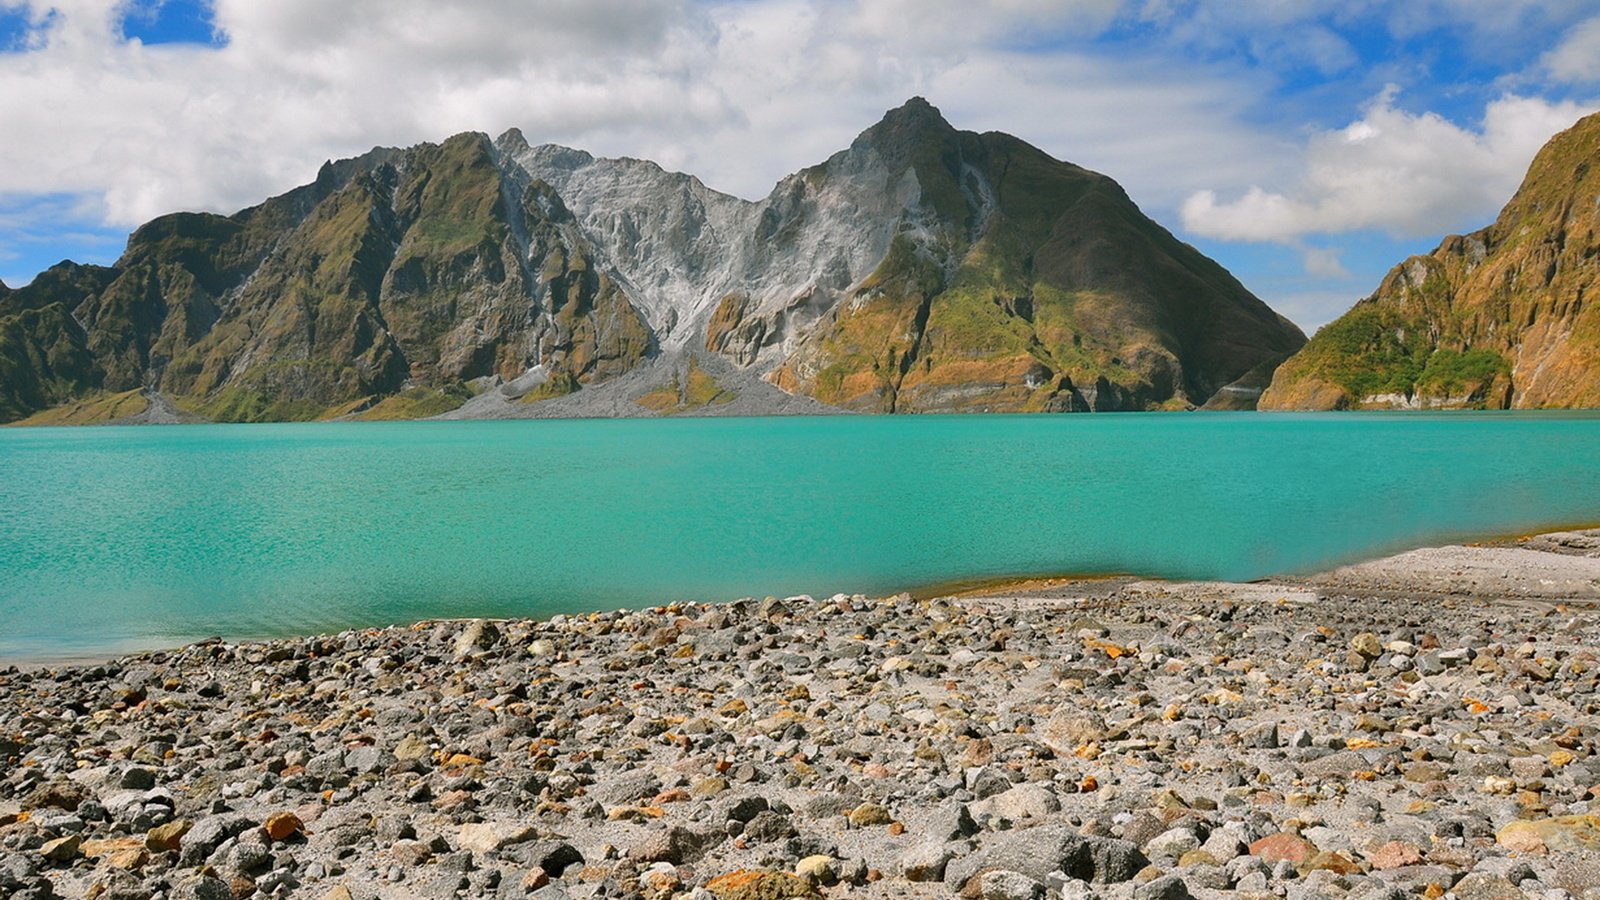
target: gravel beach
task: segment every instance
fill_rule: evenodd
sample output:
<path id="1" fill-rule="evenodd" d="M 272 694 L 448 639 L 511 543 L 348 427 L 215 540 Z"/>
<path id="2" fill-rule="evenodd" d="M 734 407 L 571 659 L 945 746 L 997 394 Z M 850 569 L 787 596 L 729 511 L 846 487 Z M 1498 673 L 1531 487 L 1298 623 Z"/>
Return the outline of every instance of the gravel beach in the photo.
<path id="1" fill-rule="evenodd" d="M 1582 530 L 1484 546 L 1419 551 L 1303 579 L 1245 585 L 1105 579 L 938 598 L 796 597 L 511 621 L 447 621 L 257 643 L 210 642 L 93 665 L 0 671 L 0 897 L 203 900 L 500 897 L 758 900 L 813 897 L 1170 900 L 1185 898 L 1600 898 L 1600 532 Z"/>

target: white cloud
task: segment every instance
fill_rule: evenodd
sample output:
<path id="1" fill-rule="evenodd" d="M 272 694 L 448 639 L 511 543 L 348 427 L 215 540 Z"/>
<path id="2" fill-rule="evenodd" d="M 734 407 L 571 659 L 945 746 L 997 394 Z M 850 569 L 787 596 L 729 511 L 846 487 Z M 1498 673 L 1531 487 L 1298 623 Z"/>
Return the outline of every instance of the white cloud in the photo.
<path id="1" fill-rule="evenodd" d="M 1530 31 L 1561 26 L 1593 11 L 1593 0 L 1406 0 L 1389 4 L 1367 4 L 1387 6 L 1386 14 L 1391 31 L 1404 37 L 1444 28 L 1454 29 L 1465 33 L 1478 45 L 1477 49 L 1486 50 L 1507 39 L 1524 40 Z"/>
<path id="2" fill-rule="evenodd" d="M 1499 67 L 1541 46 L 1550 35 L 1594 14 L 1594 0 L 1131 0 L 1125 15 L 1159 28 L 1167 41 L 1219 57 L 1243 52 L 1252 64 L 1275 70 L 1315 69 L 1323 74 L 1359 72 L 1358 64 L 1364 62 L 1369 71 L 1415 64 L 1424 73 L 1435 64 L 1427 58 L 1386 57 L 1370 52 L 1364 61 L 1350 42 L 1369 43 L 1383 36 L 1404 42 L 1447 34 L 1458 43 L 1440 51 Z"/>
<path id="3" fill-rule="evenodd" d="M 0 54 L 0 114 L 9 138 L 0 144 L 0 192 L 86 192 L 104 195 L 108 221 L 128 226 L 176 208 L 233 209 L 310 179 L 321 159 L 358 153 L 374 145 L 436 140 L 458 131 L 523 125 L 536 135 L 570 138 L 616 126 L 684 132 L 729 112 L 723 99 L 697 85 L 692 64 L 716 43 L 707 20 L 682 3 L 629 0 L 528 4 L 506 0 L 446 5 L 425 0 L 358 0 L 337 4 L 296 0 L 217 0 L 215 20 L 230 41 L 223 49 L 180 45 L 145 46 L 120 39 L 119 0 L 52 0 L 28 6 L 42 27 L 30 52 Z"/>
<path id="4" fill-rule="evenodd" d="M 1081 36 L 1092 36 L 1105 30 L 1123 9 L 1123 0 L 993 0 L 978 5 L 966 0 L 857 0 L 854 15 L 850 17 L 850 30 L 864 37 L 931 48 L 971 48 L 976 40 L 1004 39 L 1045 31 L 1070 30 Z"/>
<path id="5" fill-rule="evenodd" d="M 926 95 L 956 127 L 1013 133 L 1056 156 L 1112 175 L 1143 204 L 1172 210 L 1192 189 L 1195 172 L 1214 171 L 1228 184 L 1247 183 L 1247 176 L 1276 170 L 1282 145 L 1263 129 L 1243 123 L 1245 109 L 1261 99 L 1261 89 L 1235 74 L 1214 74 L 1148 56 L 1109 58 L 1079 50 L 1031 52 L 974 40 L 965 47 L 929 49 L 919 34 L 869 33 L 841 6 L 784 0 L 721 5 L 712 16 L 720 38 L 704 75 L 706 85 L 740 112 L 686 141 L 681 135 L 656 135 L 644 154 L 703 176 L 711 185 L 747 196 L 765 195 L 777 177 L 825 159 L 892 107 L 914 94 Z M 1005 22 L 971 26 L 1006 35 L 1036 14 L 1018 5 Z M 1096 22 L 1097 7 L 1082 4 L 1065 12 Z"/>
<path id="6" fill-rule="evenodd" d="M 1309 289 L 1303 290 L 1263 291 L 1260 295 L 1272 308 L 1298 325 L 1309 336 L 1350 309 L 1353 304 L 1362 297 L 1362 291 L 1355 289 L 1346 290 L 1330 289 Z"/>
<path id="7" fill-rule="evenodd" d="M 1600 81 L 1600 15 L 1574 26 L 1564 35 L 1560 43 L 1543 57 L 1542 63 L 1552 76 L 1563 82 L 1585 84 Z"/>
<path id="8" fill-rule="evenodd" d="M 647 157 L 749 198 L 765 194 L 776 179 L 844 147 L 859 131 L 914 93 L 929 97 L 957 127 L 1011 132 L 1055 155 L 1111 175 L 1161 221 L 1183 206 L 1183 221 L 1200 236 L 1283 241 L 1315 278 L 1346 278 L 1337 241 L 1300 237 L 1369 228 L 1428 235 L 1493 214 L 1541 141 L 1576 117 L 1577 106 L 1540 99 L 1537 82 L 1486 107 L 1482 125 L 1466 128 L 1437 116 L 1409 114 L 1381 96 L 1348 128 L 1304 136 L 1302 114 L 1282 107 L 1282 81 L 1341 73 L 1321 97 L 1335 98 L 1366 75 L 1350 36 L 1363 27 L 1398 35 L 1448 29 L 1469 33 L 1474 49 L 1521 41 L 1536 56 L 1548 34 L 1548 72 L 1576 80 L 1600 53 L 1585 54 L 1585 27 L 1562 31 L 1594 13 L 1592 0 L 995 0 L 432 0 L 214 0 L 222 48 L 125 41 L 119 20 L 132 0 L 0 0 L 0 9 L 24 8 L 37 27 L 25 52 L 0 53 L 0 198 L 68 195 L 119 227 L 179 208 L 231 211 L 312 179 L 321 160 L 472 131 L 521 127 L 530 140 L 567 143 L 601 154 Z M 0 244 L 17 227 L 0 218 Z"/>
<path id="9" fill-rule="evenodd" d="M 1069 53 L 1014 56 L 998 46 L 1043 28 L 1096 34 L 1110 23 L 1122 0 L 1000 0 L 979 13 L 954 0 L 769 0 L 696 6 L 685 0 L 489 0 L 447 3 L 436 0 L 273 0 L 216 0 L 215 17 L 226 46 L 143 45 L 121 39 L 121 0 L 32 0 L 26 6 L 41 27 L 32 52 L 0 54 L 0 119 L 14 138 L 0 143 L 0 192 L 87 192 L 103 198 L 108 222 L 128 226 L 178 208 L 234 209 L 311 179 L 322 159 L 357 154 L 377 144 L 404 145 L 464 131 L 521 127 L 531 140 L 569 143 L 599 153 L 644 156 L 700 175 L 715 186 L 749 196 L 763 195 L 777 178 L 845 146 L 856 133 L 914 93 L 928 93 L 956 123 L 1024 132 L 1057 153 L 1084 151 L 1125 181 L 1155 173 L 1146 191 L 1176 202 L 1173 159 L 1140 143 L 1174 120 L 1192 126 L 1182 152 L 1207 146 L 1206 134 L 1235 134 L 1209 155 L 1230 161 L 1246 143 L 1228 123 L 1245 86 L 1205 77 L 1163 79 L 1143 60 L 1095 61 Z"/>
<path id="10" fill-rule="evenodd" d="M 1315 134 L 1305 146 L 1305 172 L 1297 188 L 1279 191 L 1253 186 L 1234 200 L 1222 200 L 1215 190 L 1197 191 L 1181 205 L 1184 224 L 1197 234 L 1229 240 L 1290 241 L 1302 235 L 1379 229 L 1398 237 L 1430 235 L 1488 220 L 1510 198 L 1536 151 L 1557 131 L 1565 129 L 1594 106 L 1507 95 L 1488 104 L 1480 131 L 1464 128 L 1434 113 L 1412 114 L 1395 107 L 1393 87 L 1373 100 L 1360 119 L 1340 130 Z"/>
<path id="11" fill-rule="evenodd" d="M 1302 249 L 1303 263 L 1307 274 L 1324 278 L 1347 278 L 1350 274 L 1343 264 L 1341 258 L 1341 250 L 1337 248 L 1306 247 Z"/>
<path id="12" fill-rule="evenodd" d="M 182 205 L 228 209 L 305 179 L 323 157 L 357 153 L 375 144 L 437 139 L 455 131 L 520 126 L 535 140 L 559 140 L 602 152 L 648 155 L 745 194 L 761 193 L 786 170 L 818 160 L 910 93 L 929 93 L 958 124 L 1006 129 L 1124 180 L 1138 195 L 1176 203 L 1202 171 L 1223 191 L 1247 183 L 1243 176 L 1280 166 L 1284 147 L 1263 128 L 1242 123 L 1271 85 L 1252 85 L 1244 73 L 1137 55 L 1113 58 L 1076 51 L 1013 54 L 1002 45 L 1038 33 L 1081 38 L 1101 33 L 1122 13 L 1167 21 L 1180 32 L 1250 40 L 1266 56 L 1300 55 L 1323 72 L 1351 66 L 1350 45 L 1316 18 L 1370 15 L 1378 4 L 1328 0 L 1145 0 L 996 0 L 978 7 L 952 0 L 778 0 L 693 6 L 686 0 L 485 0 L 471 3 L 430 0 L 273 0 L 216 0 L 217 25 L 230 41 L 225 48 L 145 47 L 119 40 L 119 0 L 34 0 L 26 5 L 42 23 L 47 9 L 58 9 L 36 52 L 0 55 L 0 119 L 17 138 L 0 145 L 0 190 L 103 191 L 112 220 L 126 225 Z M 1471 4 L 1479 0 L 1429 0 L 1433 4 Z"/>

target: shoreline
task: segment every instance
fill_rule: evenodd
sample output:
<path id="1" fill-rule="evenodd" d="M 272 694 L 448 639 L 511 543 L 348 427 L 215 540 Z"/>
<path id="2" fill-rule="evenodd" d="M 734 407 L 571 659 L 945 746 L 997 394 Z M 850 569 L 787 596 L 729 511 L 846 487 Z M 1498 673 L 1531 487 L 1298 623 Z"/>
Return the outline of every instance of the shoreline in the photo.
<path id="1" fill-rule="evenodd" d="M 688 420 L 739 418 L 780 418 L 868 417 L 873 418 L 1008 416 L 1046 417 L 1084 413 L 995 412 L 867 413 L 824 405 L 807 397 L 788 395 L 796 408 L 776 408 L 766 411 L 744 412 L 716 407 L 700 407 L 664 415 L 641 408 L 620 414 L 609 406 L 606 411 L 551 414 L 547 411 L 461 415 L 461 408 L 422 418 L 362 419 L 356 413 L 327 418 L 254 421 L 219 421 L 202 418 L 177 406 L 169 396 L 151 400 L 151 409 L 137 415 L 101 421 L 71 422 L 28 422 L 27 418 L 0 423 L 0 428 L 39 429 L 195 425 L 203 426 L 264 425 L 383 424 L 408 423 L 566 421 Z M 1302 410 L 1208 409 L 1196 407 L 1185 409 L 1110 410 L 1093 415 L 1134 416 L 1144 415 L 1263 416 L 1284 418 L 1307 416 L 1360 417 L 1411 417 L 1543 414 L 1574 418 L 1600 418 L 1600 408 L 1543 407 L 1520 409 L 1481 409 L 1477 408 Z"/>
<path id="2" fill-rule="evenodd" d="M 1001 595 L 1064 594 L 1100 595 L 1130 584 L 1215 585 L 1258 584 L 1338 586 L 1328 578 L 1355 568 L 1398 560 L 1416 552 L 1449 553 L 1478 548 L 1514 548 L 1543 543 L 1552 535 L 1600 533 L 1600 521 L 1555 524 L 1543 530 L 1492 535 L 1459 544 L 1426 545 L 1383 556 L 1362 559 L 1322 572 L 1270 576 L 1245 582 L 1166 578 L 1127 572 L 1095 572 L 986 577 L 940 581 L 897 591 L 917 600 L 979 600 Z M 0 656 L 0 672 L 11 667 L 24 671 L 105 664 L 130 655 L 177 651 L 196 642 L 219 641 L 231 644 L 246 644 L 320 636 L 295 632 L 228 636 L 198 635 L 177 643 L 69 653 Z M 333 634 L 464 621 L 459 619 L 427 619 L 356 626 Z M 1424 592 L 1413 575 L 1390 570 L 1385 575 L 1400 579 L 1391 590 L 1398 592 Z M 678 600 L 673 603 L 718 604 L 731 601 Z M 624 612 L 658 608 L 663 604 L 605 611 Z M 531 617 L 486 618 L 494 622 L 515 621 Z M 1364 589 L 1375 590 L 1370 583 Z"/>
<path id="3" fill-rule="evenodd" d="M 1125 578 L 1027 584 L 960 597 L 801 597 L 504 620 L 445 620 L 260 642 L 209 641 L 88 666 L 0 673 L 0 895 L 114 900 L 268 896 L 330 900 L 496 897 L 724 900 L 983 896 L 1106 900 L 1456 896 L 1593 899 L 1599 879 L 1600 799 L 1600 529 L 1525 537 L 1515 545 L 1419 550 L 1290 583 L 1159 582 Z"/>

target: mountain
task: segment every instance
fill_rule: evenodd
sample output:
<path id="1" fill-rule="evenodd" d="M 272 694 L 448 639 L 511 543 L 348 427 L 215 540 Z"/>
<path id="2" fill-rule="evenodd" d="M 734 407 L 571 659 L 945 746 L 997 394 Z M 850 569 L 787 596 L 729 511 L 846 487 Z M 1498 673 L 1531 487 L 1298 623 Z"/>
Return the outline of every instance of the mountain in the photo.
<path id="1" fill-rule="evenodd" d="M 1600 113 L 1556 136 L 1538 153 L 1518 191 L 1490 227 L 1464 236 L 1450 235 L 1430 254 L 1411 258 L 1391 270 L 1375 293 L 1323 329 L 1277 372 L 1259 404 L 1264 409 L 1419 408 L 1548 408 L 1600 407 L 1600 269 Z"/>
<path id="2" fill-rule="evenodd" d="M 1216 264 L 1143 215 L 1116 183 L 1002 134 L 957 131 L 920 97 L 895 110 L 826 162 L 787 177 L 763 201 L 745 201 L 643 160 L 605 159 L 554 145 L 531 146 L 515 129 L 494 140 L 477 133 L 325 164 L 315 182 L 231 216 L 183 213 L 161 217 L 134 231 L 124 255 L 110 268 L 61 263 L 19 290 L 0 291 L 0 421 L 91 398 L 137 391 L 215 420 L 509 416 L 852 410 L 894 412 L 1148 409 L 1251 404 L 1267 367 L 1299 348 L 1305 338 Z"/>

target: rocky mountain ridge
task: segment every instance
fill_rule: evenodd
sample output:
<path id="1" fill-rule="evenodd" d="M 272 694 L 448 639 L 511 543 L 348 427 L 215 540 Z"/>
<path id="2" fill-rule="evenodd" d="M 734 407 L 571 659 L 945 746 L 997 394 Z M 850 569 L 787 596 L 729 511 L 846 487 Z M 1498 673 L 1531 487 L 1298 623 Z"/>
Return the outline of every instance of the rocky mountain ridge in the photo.
<path id="1" fill-rule="evenodd" d="M 139 228 L 113 267 L 59 264 L 22 289 L 0 290 L 0 421 L 132 390 L 170 398 L 186 413 L 226 422 L 360 417 L 494 416 L 825 411 L 915 412 L 1139 409 L 1251 404 L 1260 387 L 1250 374 L 1296 350 L 1305 338 L 1217 265 L 1144 216 L 1113 180 L 1050 157 L 1010 136 L 957 131 L 920 97 L 895 110 L 829 160 L 785 178 L 762 201 L 745 201 L 643 160 L 605 159 L 554 145 L 531 146 L 515 129 L 494 140 L 476 133 L 326 164 L 314 182 L 231 216 L 179 212 Z M 674 384 L 677 401 L 648 400 Z"/>
<path id="2" fill-rule="evenodd" d="M 1600 113 L 1553 137 L 1535 158 L 1519 190 L 1491 226 L 1470 234 L 1448 236 L 1432 254 L 1410 258 L 1392 270 L 1375 293 L 1317 333 L 1304 349 L 1279 368 L 1259 404 L 1262 409 L 1439 408 L 1600 408 L 1600 307 L 1591 301 L 1600 290 Z"/>

